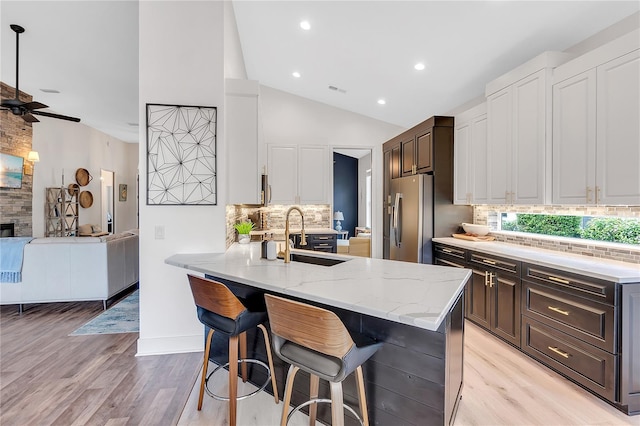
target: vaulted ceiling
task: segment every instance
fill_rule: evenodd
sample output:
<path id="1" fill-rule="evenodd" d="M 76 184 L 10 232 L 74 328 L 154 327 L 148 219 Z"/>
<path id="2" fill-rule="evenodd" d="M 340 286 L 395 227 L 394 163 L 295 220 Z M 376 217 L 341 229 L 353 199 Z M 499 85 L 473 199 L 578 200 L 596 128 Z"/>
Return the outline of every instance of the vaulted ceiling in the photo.
<path id="1" fill-rule="evenodd" d="M 540 53 L 549 50 L 564 50 L 640 10 L 639 1 L 267 1 L 237 1 L 233 4 L 248 77 L 268 86 L 408 128 L 432 115 L 444 113 L 482 94 L 486 83 Z M 127 142 L 138 142 L 138 7 L 135 1 L 4 1 L 0 2 L 1 80 L 10 85 L 15 83 L 15 35 L 8 25 L 16 23 L 27 29 L 20 39 L 20 88 L 51 107 L 49 111 L 82 118 L 83 123 Z M 309 31 L 299 27 L 302 20 L 310 22 Z M 417 62 L 424 63 L 424 70 L 413 69 Z M 40 89 L 55 89 L 61 93 L 46 93 Z"/>

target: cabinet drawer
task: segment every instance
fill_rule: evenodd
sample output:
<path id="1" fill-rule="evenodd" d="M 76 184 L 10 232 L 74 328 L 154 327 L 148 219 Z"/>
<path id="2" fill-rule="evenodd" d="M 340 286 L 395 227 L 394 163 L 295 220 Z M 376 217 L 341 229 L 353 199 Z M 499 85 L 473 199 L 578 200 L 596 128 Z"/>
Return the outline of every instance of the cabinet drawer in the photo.
<path id="1" fill-rule="evenodd" d="M 583 340 L 602 349 L 612 353 L 617 353 L 617 346 L 614 332 L 616 320 L 615 307 L 567 293 L 545 286 L 523 280 L 523 314 L 536 319 L 579 339 Z"/>
<path id="2" fill-rule="evenodd" d="M 455 258 L 451 259 L 447 257 L 442 256 L 438 255 L 434 260 L 434 265 L 447 266 L 461 268 L 465 268 L 464 264 L 456 259 Z"/>
<path id="3" fill-rule="evenodd" d="M 615 303 L 615 294 L 616 288 L 615 283 L 558 270 L 541 266 L 529 264 L 524 265 L 525 270 L 522 278 L 527 279 L 561 289 L 576 295 L 612 305 Z"/>
<path id="4" fill-rule="evenodd" d="M 522 328 L 522 350 L 538 360 L 609 400 L 615 401 L 615 391 L 614 384 L 616 356 L 588 344 L 527 317 L 523 316 Z"/>
<path id="5" fill-rule="evenodd" d="M 462 263 L 466 261 L 466 250 L 458 248 L 439 244 L 434 244 L 434 250 L 437 256 L 441 254 L 445 256 L 459 259 Z"/>
<path id="6" fill-rule="evenodd" d="M 336 245 L 326 244 L 316 244 L 316 245 L 309 246 L 311 250 L 316 251 L 332 253 L 336 252 L 336 250 L 334 250 L 335 246 Z"/>
<path id="7" fill-rule="evenodd" d="M 308 243 L 311 244 L 327 242 L 336 241 L 337 239 L 337 235 L 333 234 L 307 234 L 306 237 Z"/>
<path id="8" fill-rule="evenodd" d="M 494 269 L 514 274 L 519 276 L 520 270 L 520 262 L 509 259 L 488 255 L 481 253 L 471 252 L 469 259 L 469 263 L 479 265 L 484 269 Z"/>

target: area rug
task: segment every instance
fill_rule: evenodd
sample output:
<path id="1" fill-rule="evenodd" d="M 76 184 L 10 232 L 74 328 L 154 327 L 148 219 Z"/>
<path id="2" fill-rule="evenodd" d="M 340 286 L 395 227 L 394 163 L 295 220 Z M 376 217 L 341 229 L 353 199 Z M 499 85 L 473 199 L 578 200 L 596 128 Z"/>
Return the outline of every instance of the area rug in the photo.
<path id="1" fill-rule="evenodd" d="M 70 336 L 84 335 L 103 334 L 130 333 L 139 332 L 139 290 L 136 290 L 124 299 L 113 306 L 70 334 Z"/>

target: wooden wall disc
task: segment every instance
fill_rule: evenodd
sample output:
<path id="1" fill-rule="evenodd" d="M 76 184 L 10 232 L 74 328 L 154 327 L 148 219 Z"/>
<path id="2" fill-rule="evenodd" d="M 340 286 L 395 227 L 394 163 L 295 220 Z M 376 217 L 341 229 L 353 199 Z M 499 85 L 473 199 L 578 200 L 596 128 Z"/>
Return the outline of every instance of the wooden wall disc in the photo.
<path id="1" fill-rule="evenodd" d="M 90 174 L 86 169 L 82 168 L 78 168 L 76 172 L 75 176 L 77 183 L 81 186 L 86 186 L 92 180 L 92 176 Z"/>
<path id="2" fill-rule="evenodd" d="M 89 191 L 81 191 L 79 195 L 79 203 L 81 207 L 86 208 L 90 208 L 93 203 L 93 196 L 91 192 Z"/>
<path id="3" fill-rule="evenodd" d="M 79 189 L 80 188 L 78 184 L 74 183 L 72 183 L 68 185 L 68 192 L 71 197 L 78 195 Z"/>

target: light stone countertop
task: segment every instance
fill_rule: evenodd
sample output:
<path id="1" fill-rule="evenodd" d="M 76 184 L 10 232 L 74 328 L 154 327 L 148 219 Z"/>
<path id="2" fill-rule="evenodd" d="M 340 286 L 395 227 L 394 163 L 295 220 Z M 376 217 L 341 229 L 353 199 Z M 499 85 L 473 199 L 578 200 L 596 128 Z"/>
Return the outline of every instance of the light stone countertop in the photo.
<path id="1" fill-rule="evenodd" d="M 433 238 L 433 242 L 436 242 L 458 247 L 532 263 L 565 271 L 619 283 L 631 283 L 640 282 L 640 265 L 636 264 L 556 251 L 494 241 L 486 242 L 475 242 L 449 237 Z"/>
<path id="2" fill-rule="evenodd" d="M 239 244 L 235 243 L 224 253 L 176 254 L 166 259 L 164 263 L 198 272 L 203 273 L 266 290 L 328 305 L 433 331 L 437 330 L 463 289 L 471 274 L 471 270 L 387 260 L 322 253 L 316 253 L 316 257 L 343 259 L 348 261 L 332 266 L 323 266 L 297 262 L 286 264 L 281 259 L 269 261 L 260 257 L 261 243 Z M 291 253 L 302 253 L 313 256 L 313 252 L 293 249 Z"/>

